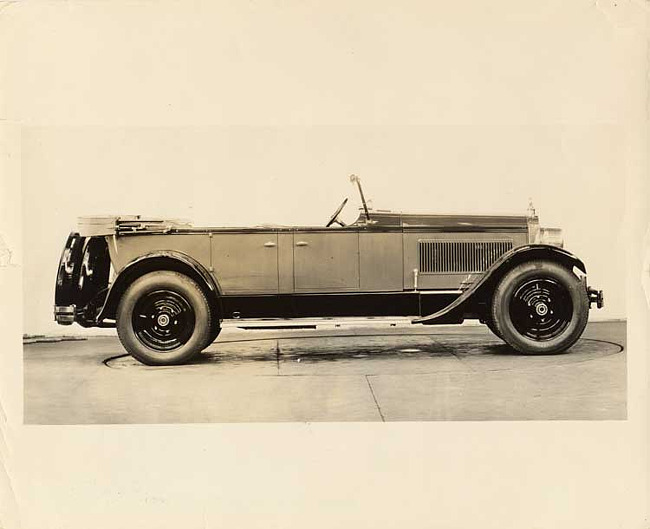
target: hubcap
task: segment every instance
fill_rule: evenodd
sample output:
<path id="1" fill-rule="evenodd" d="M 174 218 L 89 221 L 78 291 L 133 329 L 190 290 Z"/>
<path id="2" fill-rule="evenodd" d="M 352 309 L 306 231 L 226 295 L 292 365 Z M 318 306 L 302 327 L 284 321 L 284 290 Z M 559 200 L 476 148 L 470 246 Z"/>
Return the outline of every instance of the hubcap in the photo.
<path id="1" fill-rule="evenodd" d="M 535 309 L 536 313 L 540 316 L 545 316 L 548 312 L 548 306 L 543 302 L 541 302 L 536 305 L 535 304 Z"/>
<path id="2" fill-rule="evenodd" d="M 515 329 L 522 335 L 537 341 L 548 341 L 560 335 L 568 326 L 572 318 L 573 306 L 570 294 L 564 286 L 555 279 L 546 277 L 528 280 L 518 286 L 512 297 L 510 305 L 510 316 Z"/>
<path id="3" fill-rule="evenodd" d="M 144 295 L 135 305 L 132 321 L 135 334 L 142 343 L 152 349 L 164 352 L 177 349 L 187 342 L 193 334 L 195 323 L 195 315 L 190 303 L 179 293 L 168 290 L 157 290 Z"/>

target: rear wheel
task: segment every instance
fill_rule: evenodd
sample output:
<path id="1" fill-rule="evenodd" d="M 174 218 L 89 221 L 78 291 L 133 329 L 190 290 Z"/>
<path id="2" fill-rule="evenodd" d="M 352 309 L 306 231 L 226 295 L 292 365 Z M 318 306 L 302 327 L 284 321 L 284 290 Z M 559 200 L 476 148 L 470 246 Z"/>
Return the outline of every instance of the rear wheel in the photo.
<path id="1" fill-rule="evenodd" d="M 220 333 L 221 329 L 219 321 L 213 321 L 212 324 L 211 332 L 204 347 L 204 349 L 208 347 L 213 343 Z"/>
<path id="2" fill-rule="evenodd" d="M 491 317 L 499 336 L 516 350 L 526 354 L 550 354 L 563 351 L 571 347 L 581 336 L 588 320 L 589 302 L 586 290 L 583 284 L 571 271 L 556 263 L 549 261 L 533 261 L 519 265 L 505 275 L 496 288 L 492 303 Z"/>
<path id="3" fill-rule="evenodd" d="M 148 365 L 170 365 L 184 363 L 195 357 L 205 347 L 212 333 L 210 308 L 204 293 L 192 279 L 180 273 L 169 271 L 156 271 L 138 278 L 127 290 L 120 301 L 117 312 L 117 327 L 118 335 L 124 347 L 134 358 Z"/>

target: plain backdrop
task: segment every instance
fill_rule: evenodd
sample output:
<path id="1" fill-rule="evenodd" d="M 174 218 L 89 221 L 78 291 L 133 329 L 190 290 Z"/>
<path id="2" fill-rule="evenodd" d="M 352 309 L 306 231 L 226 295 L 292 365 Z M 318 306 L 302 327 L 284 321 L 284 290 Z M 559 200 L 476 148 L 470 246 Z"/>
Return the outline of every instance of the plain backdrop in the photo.
<path id="1" fill-rule="evenodd" d="M 0 517 L 28 528 L 109 527 L 268 528 L 339 527 L 641 529 L 647 527 L 647 379 L 648 309 L 641 291 L 641 242 L 648 223 L 647 94 L 648 7 L 642 0 L 328 2 L 273 0 L 222 2 L 131 1 L 0 2 L 0 112 L 2 135 L 2 230 L 19 266 L 0 268 L 0 331 L 5 338 L 0 359 L 0 422 L 6 434 L 0 441 L 5 473 L 0 473 Z M 345 424 L 156 425 L 29 427 L 22 425 L 22 333 L 54 332 L 51 309 L 57 260 L 67 234 L 79 215 L 117 212 L 189 217 L 198 223 L 251 224 L 264 222 L 322 224 L 345 196 L 355 196 L 347 175 L 358 173 L 376 208 L 439 212 L 525 212 L 532 196 L 543 224 L 565 228 L 567 246 L 586 261 L 591 282 L 607 292 L 606 317 L 628 317 L 628 421 Z M 52 359 L 52 376 L 64 377 Z"/>
<path id="2" fill-rule="evenodd" d="M 362 2 L 326 6 L 308 2 L 170 3 L 157 10 L 148 2 L 113 4 L 88 2 L 31 6 L 17 13 L 18 22 L 7 31 L 7 71 L 11 76 L 4 99 L 10 115 L 23 123 L 21 149 L 25 254 L 24 332 L 29 334 L 63 332 L 52 320 L 53 282 L 62 244 L 80 214 L 136 213 L 188 218 L 199 224 L 248 225 L 261 222 L 323 224 L 344 196 L 354 192 L 347 179 L 351 172 L 361 176 L 375 207 L 403 210 L 473 213 L 505 212 L 523 214 L 532 197 L 544 224 L 566 228 L 567 247 L 586 261 L 592 283 L 606 291 L 607 307 L 593 318 L 625 317 L 623 227 L 630 121 L 636 119 L 634 103 L 640 90 L 628 65 L 636 61 L 630 9 L 622 14 L 587 2 L 461 3 L 437 9 L 422 1 L 403 7 Z"/>
<path id="3" fill-rule="evenodd" d="M 61 250 L 79 215 L 106 214 L 135 214 L 190 219 L 196 224 L 242 226 L 271 223 L 323 226 L 345 195 L 353 199 L 341 217 L 350 222 L 356 218 L 360 202 L 356 188 L 349 183 L 349 173 L 361 175 L 366 194 L 375 208 L 443 213 L 508 213 L 525 215 L 531 197 L 544 226 L 559 226 L 565 229 L 566 247 L 586 262 L 590 283 L 606 291 L 606 309 L 590 311 L 592 319 L 625 317 L 625 257 L 623 228 L 626 166 L 625 130 L 613 124 L 576 125 L 558 124 L 540 125 L 342 125 L 287 126 L 117 127 L 25 128 L 22 137 L 23 212 L 25 283 L 24 326 L 27 334 L 85 332 L 80 326 L 60 327 L 52 319 L 54 280 Z"/>

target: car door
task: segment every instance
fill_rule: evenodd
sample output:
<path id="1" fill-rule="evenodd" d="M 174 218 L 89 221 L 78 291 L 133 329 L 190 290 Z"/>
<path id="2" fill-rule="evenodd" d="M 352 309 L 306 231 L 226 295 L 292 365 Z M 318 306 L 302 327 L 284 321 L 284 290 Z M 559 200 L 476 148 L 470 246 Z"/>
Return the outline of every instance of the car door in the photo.
<path id="1" fill-rule="evenodd" d="M 320 292 L 341 292 L 358 291 L 360 286 L 359 263 L 359 233 L 357 229 L 341 228 L 298 230 L 293 234 L 294 276 L 295 293 Z"/>
<path id="2" fill-rule="evenodd" d="M 402 291 L 404 287 L 403 260 L 402 250 L 403 246 L 401 229 L 386 229 L 370 227 L 359 232 L 360 290 L 364 292 L 389 292 Z"/>
<path id="3" fill-rule="evenodd" d="M 224 295 L 239 294 L 269 294 L 278 293 L 279 286 L 278 271 L 278 232 L 267 231 L 213 233 L 211 240 L 211 253 L 213 273 Z"/>

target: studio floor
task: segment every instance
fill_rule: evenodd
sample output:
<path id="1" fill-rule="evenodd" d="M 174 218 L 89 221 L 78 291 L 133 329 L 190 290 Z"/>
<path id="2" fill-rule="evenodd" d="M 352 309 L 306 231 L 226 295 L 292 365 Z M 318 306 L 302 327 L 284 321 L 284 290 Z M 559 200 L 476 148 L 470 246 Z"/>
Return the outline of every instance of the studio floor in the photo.
<path id="1" fill-rule="evenodd" d="M 357 325 L 330 324 L 313 330 L 246 330 L 229 326 L 195 363 L 172 367 L 147 367 L 126 355 L 116 336 L 90 337 L 79 340 L 24 344 L 24 423 L 30 424 L 200 423 L 213 422 L 519 420 L 609 420 L 626 418 L 626 322 L 590 322 L 582 338 L 567 353 L 543 356 L 526 356 L 515 353 L 481 325 L 426 327 L 372 321 Z"/>

